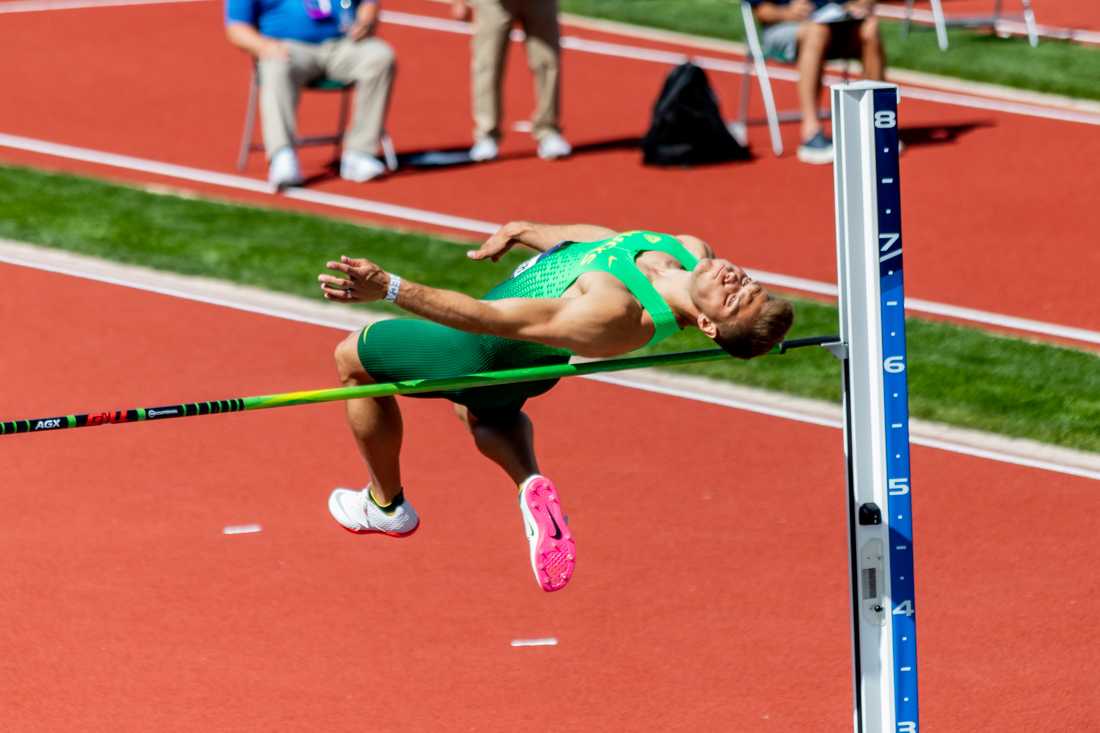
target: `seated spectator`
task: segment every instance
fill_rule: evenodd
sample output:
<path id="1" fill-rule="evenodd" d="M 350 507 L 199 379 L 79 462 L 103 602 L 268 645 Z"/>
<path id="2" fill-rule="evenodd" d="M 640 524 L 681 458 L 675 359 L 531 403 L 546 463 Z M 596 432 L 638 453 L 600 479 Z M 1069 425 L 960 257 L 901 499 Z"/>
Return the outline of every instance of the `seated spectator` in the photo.
<path id="1" fill-rule="evenodd" d="M 512 26 L 516 22 L 520 23 L 526 36 L 527 60 L 535 80 L 536 106 L 532 119 L 532 133 L 538 143 L 538 156 L 546 160 L 564 158 L 571 154 L 572 148 L 561 134 L 559 122 L 560 72 L 560 32 L 557 0 L 452 0 L 452 14 L 457 19 L 470 20 L 472 4 L 474 29 L 471 48 L 472 103 L 474 122 L 474 144 L 470 150 L 470 157 L 477 162 L 498 158 L 502 107 L 502 82 Z"/>
<path id="2" fill-rule="evenodd" d="M 349 181 L 364 182 L 382 175 L 386 166 L 377 158 L 394 72 L 394 52 L 386 42 L 374 36 L 379 9 L 375 0 L 226 0 L 226 33 L 230 42 L 254 56 L 260 81 L 260 104 L 264 145 L 269 162 L 269 183 L 280 188 L 303 182 L 294 145 L 296 129 L 296 109 L 301 87 L 323 76 L 336 81 L 357 83 L 352 119 L 344 137 L 339 175 Z"/>
<path id="3" fill-rule="evenodd" d="M 864 76 L 874 80 L 884 80 L 885 56 L 877 21 L 873 14 L 874 0 L 852 0 L 846 4 L 824 0 L 749 0 L 757 20 L 762 26 L 762 44 L 765 55 L 797 64 L 799 72 L 798 93 L 801 112 L 801 144 L 798 149 L 798 159 L 804 162 L 819 164 L 831 163 L 833 159 L 832 140 L 825 135 L 817 114 L 825 62 L 834 58 L 861 58 Z"/>

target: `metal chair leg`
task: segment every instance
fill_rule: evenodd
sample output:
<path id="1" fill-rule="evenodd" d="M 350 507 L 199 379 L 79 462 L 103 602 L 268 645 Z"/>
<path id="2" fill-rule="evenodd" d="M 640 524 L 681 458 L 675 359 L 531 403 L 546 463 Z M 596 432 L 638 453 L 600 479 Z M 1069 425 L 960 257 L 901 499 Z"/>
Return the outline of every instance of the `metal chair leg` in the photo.
<path id="1" fill-rule="evenodd" d="M 1022 0 L 1024 11 L 1023 9 L 1025 23 L 1027 30 L 1030 45 L 1037 48 L 1038 42 L 1038 34 L 1036 21 L 1033 9 L 1030 0 Z"/>
<path id="2" fill-rule="evenodd" d="M 941 51 L 946 51 L 948 48 L 948 41 L 945 18 L 940 0 L 931 0 L 931 4 L 938 45 Z"/>
<path id="3" fill-rule="evenodd" d="M 742 15 L 755 71 L 764 103 L 772 146 L 773 152 L 777 157 L 783 154 L 783 146 L 779 130 L 778 117 L 767 71 L 751 8 L 748 3 L 742 1 L 741 6 Z"/>
<path id="4" fill-rule="evenodd" d="M 335 146 L 334 155 L 336 160 L 340 159 L 343 149 L 343 138 L 346 132 L 350 99 L 353 87 L 349 86 L 341 89 L 340 93 L 341 97 L 337 131 L 334 141 Z"/>
<path id="5" fill-rule="evenodd" d="M 249 97 L 246 112 L 241 144 L 237 162 L 237 171 L 243 171 L 247 162 L 248 155 L 251 150 L 255 123 L 255 115 L 258 99 L 258 84 L 257 73 L 254 67 L 251 79 Z"/>

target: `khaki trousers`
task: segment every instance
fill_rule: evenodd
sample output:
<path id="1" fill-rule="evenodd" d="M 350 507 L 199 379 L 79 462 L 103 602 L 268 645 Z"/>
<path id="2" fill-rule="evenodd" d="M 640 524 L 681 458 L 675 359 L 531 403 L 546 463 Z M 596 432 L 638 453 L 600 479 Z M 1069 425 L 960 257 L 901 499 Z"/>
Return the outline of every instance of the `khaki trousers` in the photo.
<path id="1" fill-rule="evenodd" d="M 268 159 L 281 148 L 291 146 L 296 136 L 296 113 L 301 87 L 322 76 L 337 81 L 357 83 L 352 116 L 342 144 L 345 150 L 376 154 L 382 132 L 395 70 L 395 57 L 392 48 L 383 40 L 373 37 L 356 42 L 344 38 L 327 40 L 319 45 L 286 40 L 290 58 L 284 60 L 262 59 L 257 64 L 260 82 L 260 103 L 264 144 Z"/>
<path id="2" fill-rule="evenodd" d="M 474 11 L 474 32 L 472 42 L 472 106 L 476 137 L 500 137 L 502 83 L 510 32 L 514 22 L 518 22 L 525 31 L 527 60 L 535 81 L 536 105 L 532 118 L 533 133 L 536 139 L 559 131 L 560 37 L 557 0 L 471 0 Z"/>

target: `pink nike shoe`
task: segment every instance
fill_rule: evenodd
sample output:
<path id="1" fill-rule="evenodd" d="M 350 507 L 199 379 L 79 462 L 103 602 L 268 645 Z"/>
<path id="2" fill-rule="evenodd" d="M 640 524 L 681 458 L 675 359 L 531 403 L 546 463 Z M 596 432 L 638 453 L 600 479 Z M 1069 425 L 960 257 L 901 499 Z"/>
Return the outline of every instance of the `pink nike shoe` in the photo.
<path id="1" fill-rule="evenodd" d="M 532 568 L 537 582 L 544 591 L 551 592 L 564 588 L 575 570 L 576 546 L 562 512 L 557 490 L 552 481 L 544 476 L 534 475 L 526 480 L 520 487 L 519 496 L 520 507 L 529 542 Z"/>

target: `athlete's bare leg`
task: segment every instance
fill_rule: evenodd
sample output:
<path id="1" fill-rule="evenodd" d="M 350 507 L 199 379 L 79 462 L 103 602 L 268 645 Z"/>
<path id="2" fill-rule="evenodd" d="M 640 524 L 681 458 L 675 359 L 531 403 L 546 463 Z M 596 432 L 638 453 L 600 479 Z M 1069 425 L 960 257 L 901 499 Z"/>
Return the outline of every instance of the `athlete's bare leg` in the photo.
<path id="1" fill-rule="evenodd" d="M 371 489 L 376 502 L 385 507 L 402 490 L 399 462 L 403 431 L 402 419 L 395 397 L 387 397 L 351 399 L 346 401 L 347 419 L 358 448 L 366 462 L 371 476 Z M 339 344 L 335 352 L 335 359 L 341 383 L 345 386 L 355 386 L 375 383 L 371 377 L 363 368 L 358 355 L 358 344 L 359 332 L 351 334 Z"/>
<path id="2" fill-rule="evenodd" d="M 479 451 L 503 469 L 515 484 L 519 485 L 531 475 L 540 473 L 534 451 L 533 426 L 527 415 L 521 411 L 517 413 L 515 420 L 509 424 L 486 423 L 478 420 L 463 405 L 455 405 L 456 414 L 464 421 L 469 428 Z"/>

